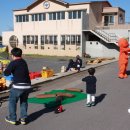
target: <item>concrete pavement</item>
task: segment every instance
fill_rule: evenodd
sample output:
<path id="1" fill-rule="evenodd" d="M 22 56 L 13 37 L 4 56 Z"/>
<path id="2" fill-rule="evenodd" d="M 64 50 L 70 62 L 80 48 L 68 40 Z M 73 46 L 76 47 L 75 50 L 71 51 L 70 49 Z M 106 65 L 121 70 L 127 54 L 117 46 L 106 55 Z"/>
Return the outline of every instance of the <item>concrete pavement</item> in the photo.
<path id="1" fill-rule="evenodd" d="M 1 113 L 0 120 L 0 130 L 21 130 L 25 129 L 27 130 L 31 129 L 36 130 L 130 130 L 130 126 L 129 124 L 130 118 L 130 114 L 128 114 L 127 110 L 130 106 L 129 100 L 130 98 L 130 76 L 126 79 L 121 79 L 117 78 L 118 69 L 118 65 L 117 62 L 114 62 L 109 64 L 96 67 L 96 72 L 95 76 L 97 77 L 97 91 L 96 98 L 98 102 L 96 106 L 91 108 L 85 107 L 85 104 L 86 100 L 84 100 L 70 104 L 64 105 L 64 107 L 66 110 L 65 112 L 58 114 L 54 114 L 53 110 L 49 109 L 45 109 L 43 105 L 33 104 L 29 104 L 29 109 L 28 114 L 29 112 L 30 123 L 24 126 L 22 125 L 15 126 L 7 123 L 3 120 L 7 114 L 7 102 L 3 104 L 3 105 L 0 109 L 0 115 Z M 40 90 L 30 94 L 30 98 L 41 92 L 45 91 L 49 91 L 53 89 L 62 89 L 66 88 L 73 87 L 81 88 L 85 90 L 85 85 L 81 80 L 83 77 L 87 75 L 87 71 L 85 70 L 82 72 L 71 75 L 66 76 L 63 78 L 58 78 L 54 80 L 51 80 L 51 82 L 45 82 L 42 84 L 36 84 L 39 89 Z M 19 115 L 19 108 L 18 110 L 18 117 Z M 130 67 L 127 69 L 130 70 Z"/>

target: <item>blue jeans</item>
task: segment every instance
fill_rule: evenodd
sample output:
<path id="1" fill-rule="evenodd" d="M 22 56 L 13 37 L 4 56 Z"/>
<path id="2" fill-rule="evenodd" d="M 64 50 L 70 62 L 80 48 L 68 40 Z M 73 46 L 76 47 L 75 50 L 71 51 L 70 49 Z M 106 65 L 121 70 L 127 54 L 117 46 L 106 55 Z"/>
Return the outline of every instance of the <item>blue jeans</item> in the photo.
<path id="1" fill-rule="evenodd" d="M 20 118 L 27 118 L 27 113 L 28 105 L 28 101 L 27 103 L 29 93 L 29 89 L 19 89 L 11 88 L 9 98 L 9 116 L 10 120 L 15 121 L 17 120 L 17 116 L 16 112 L 17 108 L 17 103 L 20 98 Z"/>

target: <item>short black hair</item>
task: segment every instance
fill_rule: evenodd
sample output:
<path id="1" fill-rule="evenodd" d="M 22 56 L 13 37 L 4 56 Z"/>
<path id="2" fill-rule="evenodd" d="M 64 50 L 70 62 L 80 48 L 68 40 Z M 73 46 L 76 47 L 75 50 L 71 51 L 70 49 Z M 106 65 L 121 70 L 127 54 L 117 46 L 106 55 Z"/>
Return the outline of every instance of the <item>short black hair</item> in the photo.
<path id="1" fill-rule="evenodd" d="M 88 69 L 88 73 L 91 75 L 94 75 L 95 71 L 95 68 L 92 67 Z"/>
<path id="2" fill-rule="evenodd" d="M 22 50 L 19 48 L 14 48 L 11 50 L 11 54 L 16 57 L 21 57 L 22 55 Z"/>

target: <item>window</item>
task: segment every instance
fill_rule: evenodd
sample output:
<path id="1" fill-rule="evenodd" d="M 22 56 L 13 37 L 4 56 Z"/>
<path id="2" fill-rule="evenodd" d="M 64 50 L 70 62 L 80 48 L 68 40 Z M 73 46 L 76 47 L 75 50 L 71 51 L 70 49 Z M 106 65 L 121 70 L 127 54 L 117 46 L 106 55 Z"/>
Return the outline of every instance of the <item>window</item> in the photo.
<path id="1" fill-rule="evenodd" d="M 114 23 L 114 16 L 110 16 L 109 21 L 109 23 Z"/>
<path id="2" fill-rule="evenodd" d="M 27 39 L 27 44 L 30 44 L 30 36 L 28 34 Z"/>
<path id="3" fill-rule="evenodd" d="M 44 45 L 45 41 L 44 43 L 44 35 L 42 35 L 41 38 L 41 45 Z"/>
<path id="4" fill-rule="evenodd" d="M 54 45 L 57 45 L 58 41 L 57 40 L 57 35 L 54 35 Z"/>
<path id="5" fill-rule="evenodd" d="M 71 19 L 73 18 L 72 15 L 72 11 L 70 11 L 69 13 L 68 11 L 69 17 L 67 18 Z"/>
<path id="6" fill-rule="evenodd" d="M 53 16 L 53 20 L 56 20 L 56 13 L 54 11 Z"/>
<path id="7" fill-rule="evenodd" d="M 74 45 L 75 45 L 75 40 L 76 36 L 75 35 L 71 35 L 71 44 Z"/>
<path id="8" fill-rule="evenodd" d="M 48 37 L 49 36 L 45 35 L 45 44 L 48 44 Z"/>
<path id="9" fill-rule="evenodd" d="M 14 35 L 10 37 L 9 41 L 10 45 L 12 48 L 17 47 L 18 43 L 18 38 Z"/>
<path id="10" fill-rule="evenodd" d="M 58 12 L 57 13 L 57 20 L 60 20 L 61 18 L 60 14 L 62 13 Z"/>
<path id="11" fill-rule="evenodd" d="M 76 11 L 69 11 L 68 14 L 68 18 L 71 19 L 80 19 L 81 17 L 81 15 L 82 11 L 80 10 Z"/>
<path id="12" fill-rule="evenodd" d="M 70 44 L 70 35 L 66 35 L 66 44 Z"/>
<path id="13" fill-rule="evenodd" d="M 34 21 L 38 21 L 38 14 L 34 14 Z"/>
<path id="14" fill-rule="evenodd" d="M 53 14 L 51 13 L 49 13 L 49 20 L 53 20 Z"/>
<path id="15" fill-rule="evenodd" d="M 65 35 L 61 35 L 61 45 L 65 45 Z"/>
<path id="16" fill-rule="evenodd" d="M 31 45 L 32 44 L 34 44 L 34 36 L 30 36 Z"/>
<path id="17" fill-rule="evenodd" d="M 65 19 L 65 12 L 60 12 L 61 14 L 61 19 Z"/>
<path id="18" fill-rule="evenodd" d="M 78 12 L 78 19 L 82 18 L 81 17 L 82 11 L 80 9 Z"/>
<path id="19" fill-rule="evenodd" d="M 26 44 L 33 44 L 38 45 L 38 36 L 36 35 L 24 35 L 23 38 L 23 45 L 26 46 Z"/>
<path id="20" fill-rule="evenodd" d="M 77 15 L 77 11 L 73 11 L 73 19 L 76 19 L 77 18 L 76 13 Z"/>
<path id="21" fill-rule="evenodd" d="M 107 26 L 110 24 L 114 24 L 114 15 L 107 15 L 105 16 L 104 17 L 104 25 Z"/>
<path id="22" fill-rule="evenodd" d="M 65 12 L 63 11 L 61 12 L 57 12 L 49 13 L 49 20 L 58 20 L 65 19 Z"/>
<path id="23" fill-rule="evenodd" d="M 23 43 L 25 46 L 26 42 L 26 36 L 23 36 Z"/>
<path id="24" fill-rule="evenodd" d="M 123 22 L 123 15 L 121 13 L 119 16 L 119 23 L 122 24 Z"/>
<path id="25" fill-rule="evenodd" d="M 31 15 L 32 21 L 42 21 L 46 20 L 46 14 L 45 13 L 42 13 L 38 14 L 33 14 Z"/>
<path id="26" fill-rule="evenodd" d="M 34 36 L 35 40 L 35 43 L 33 44 L 38 45 L 38 36 L 36 35 Z"/>
<path id="27" fill-rule="evenodd" d="M 79 47 L 81 40 L 81 36 L 80 35 L 76 35 L 76 45 L 78 45 Z"/>
<path id="28" fill-rule="evenodd" d="M 29 20 L 29 15 L 18 15 L 14 16 L 16 17 L 16 22 L 28 22 Z"/>
<path id="29" fill-rule="evenodd" d="M 53 36 L 51 34 L 49 37 L 49 44 L 53 44 Z"/>

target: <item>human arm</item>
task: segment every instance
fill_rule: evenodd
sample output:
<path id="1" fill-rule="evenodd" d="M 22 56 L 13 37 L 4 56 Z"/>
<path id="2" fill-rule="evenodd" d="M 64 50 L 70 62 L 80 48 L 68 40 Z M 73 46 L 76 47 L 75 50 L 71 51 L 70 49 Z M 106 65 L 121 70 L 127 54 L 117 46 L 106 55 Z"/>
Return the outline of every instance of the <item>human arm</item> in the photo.
<path id="1" fill-rule="evenodd" d="M 85 77 L 81 80 L 84 82 L 87 82 L 87 77 Z"/>
<path id="2" fill-rule="evenodd" d="M 7 76 L 11 75 L 13 71 L 13 63 L 11 61 L 10 63 L 7 67 L 4 72 L 4 75 Z"/>

